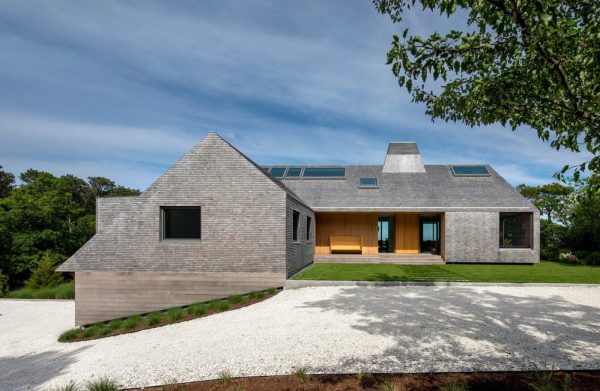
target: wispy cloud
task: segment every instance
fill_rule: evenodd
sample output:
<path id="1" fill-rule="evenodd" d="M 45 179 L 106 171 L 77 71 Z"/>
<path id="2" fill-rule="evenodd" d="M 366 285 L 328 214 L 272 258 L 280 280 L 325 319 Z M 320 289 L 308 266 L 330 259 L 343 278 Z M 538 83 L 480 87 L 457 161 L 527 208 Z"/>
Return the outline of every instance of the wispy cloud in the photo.
<path id="1" fill-rule="evenodd" d="M 369 2 L 268 2 L 264 1 L 208 2 L 109 1 L 78 3 L 59 1 L 24 1 L 4 4 L 0 11 L 0 86 L 0 137 L 0 163 L 15 172 L 30 167 L 87 175 L 107 175 L 125 184 L 144 188 L 210 129 L 218 131 L 260 163 L 382 163 L 389 140 L 417 140 L 426 163 L 488 162 L 513 183 L 551 180 L 551 175 L 564 164 L 580 162 L 588 156 L 552 150 L 526 128 L 515 133 L 497 126 L 470 129 L 460 124 L 432 123 L 399 87 L 384 60 L 395 26 L 373 10 Z M 413 29 L 424 34 L 431 27 L 447 30 L 461 22 L 415 12 L 407 18 Z"/>

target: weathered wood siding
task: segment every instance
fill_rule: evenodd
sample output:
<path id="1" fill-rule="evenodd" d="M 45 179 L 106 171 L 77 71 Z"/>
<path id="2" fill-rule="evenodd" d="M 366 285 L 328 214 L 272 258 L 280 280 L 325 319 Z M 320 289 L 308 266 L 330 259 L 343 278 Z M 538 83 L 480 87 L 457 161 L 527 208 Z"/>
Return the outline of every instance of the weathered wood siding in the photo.
<path id="1" fill-rule="evenodd" d="M 269 288 L 283 286 L 286 278 L 286 273 L 240 273 L 230 272 L 208 273 L 165 273 L 143 272 L 76 272 L 75 277 L 76 300 L 75 323 L 81 325 L 144 313 L 176 306 L 180 306 Z"/>
<path id="2" fill-rule="evenodd" d="M 378 254 L 377 218 L 377 213 L 316 213 L 316 239 L 315 254 L 330 254 L 330 236 L 361 236 L 363 240 L 362 254 Z"/>

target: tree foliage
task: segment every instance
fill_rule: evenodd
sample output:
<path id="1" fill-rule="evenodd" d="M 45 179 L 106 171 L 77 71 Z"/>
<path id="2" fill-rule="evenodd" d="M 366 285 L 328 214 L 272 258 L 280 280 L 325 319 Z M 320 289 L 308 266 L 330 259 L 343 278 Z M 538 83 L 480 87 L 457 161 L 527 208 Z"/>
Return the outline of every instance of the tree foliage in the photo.
<path id="1" fill-rule="evenodd" d="M 15 182 L 15 178 L 13 174 L 9 172 L 4 171 L 2 166 L 0 164 L 0 199 L 7 197 L 14 187 Z"/>
<path id="2" fill-rule="evenodd" d="M 572 167 L 576 181 L 583 170 L 600 171 L 600 8 L 595 0 L 572 1 L 568 0 L 373 0 L 380 13 L 388 14 L 394 22 L 403 23 L 403 17 L 412 8 L 417 6 L 449 16 L 467 13 L 467 28 L 463 31 L 454 30 L 446 34 L 435 33 L 425 38 L 410 34 L 408 29 L 404 29 L 403 34 L 394 36 L 387 60 L 399 82 L 411 95 L 414 101 L 424 103 L 429 116 L 449 121 L 461 121 L 471 126 L 496 123 L 510 126 L 513 130 L 525 124 L 536 130 L 540 139 L 551 142 L 553 148 L 580 151 L 582 147 L 594 156 L 590 161 L 574 167 L 565 166 L 558 175 L 560 179 Z"/>
<path id="3" fill-rule="evenodd" d="M 58 178 L 47 172 L 30 169 L 20 175 L 21 184 L 10 191 L 7 197 L 0 199 L 0 272 L 8 276 L 11 287 L 19 286 L 28 279 L 32 271 L 44 256 L 50 258 L 56 263 L 65 259 L 71 255 L 93 236 L 95 229 L 95 208 L 96 196 L 139 194 L 139 191 L 115 185 L 112 181 L 104 178 L 95 178 L 89 183 L 72 175 L 64 175 Z M 92 183 L 103 183 L 107 184 L 101 191 Z"/>
<path id="4" fill-rule="evenodd" d="M 517 190 L 534 204 L 548 220 L 552 222 L 553 218 L 564 224 L 568 218 L 571 201 L 571 197 L 574 192 L 573 187 L 567 186 L 557 183 L 552 183 L 539 186 L 528 186 L 524 184 L 517 186 Z"/>

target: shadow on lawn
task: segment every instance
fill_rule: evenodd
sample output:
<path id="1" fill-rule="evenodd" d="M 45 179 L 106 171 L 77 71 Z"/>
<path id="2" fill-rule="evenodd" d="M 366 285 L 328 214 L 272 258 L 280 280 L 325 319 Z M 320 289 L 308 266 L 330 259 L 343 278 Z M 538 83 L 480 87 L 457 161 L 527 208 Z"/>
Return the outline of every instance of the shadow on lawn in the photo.
<path id="1" fill-rule="evenodd" d="M 386 371 L 407 372 L 486 371 L 544 369 L 600 369 L 600 312 L 597 307 L 574 304 L 559 296 L 543 297 L 510 295 L 484 289 L 427 287 L 411 287 L 343 288 L 330 298 L 306 303 L 312 308 L 358 315 L 358 321 L 352 327 L 374 335 L 391 337 L 392 345 L 385 351 L 363 359 L 349 357 L 338 364 L 352 372 L 386 367 Z"/>
<path id="2" fill-rule="evenodd" d="M 4 356 L 0 357 L 0 390 L 22 390 L 34 388 L 60 375 L 67 370 L 70 365 L 76 362 L 75 356 L 80 352 L 86 349 L 86 347 L 82 347 L 66 353 L 61 353 L 54 351 L 50 351 L 34 354 L 29 354 L 21 356 Z"/>

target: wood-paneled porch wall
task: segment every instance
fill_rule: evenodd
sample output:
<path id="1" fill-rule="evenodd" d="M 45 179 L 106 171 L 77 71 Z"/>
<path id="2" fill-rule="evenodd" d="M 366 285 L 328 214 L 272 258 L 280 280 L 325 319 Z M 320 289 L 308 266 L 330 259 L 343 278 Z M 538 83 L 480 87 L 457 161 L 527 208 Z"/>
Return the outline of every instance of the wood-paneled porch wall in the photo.
<path id="1" fill-rule="evenodd" d="M 419 237 L 420 233 L 419 224 L 419 213 L 402 213 L 395 215 L 396 226 L 395 227 L 395 253 L 402 254 L 418 254 L 420 251 L 420 244 Z"/>
<path id="2" fill-rule="evenodd" d="M 377 223 L 378 217 L 376 213 L 315 213 L 316 225 L 316 232 L 315 254 L 330 254 L 330 236 L 362 236 L 363 243 L 362 254 L 369 254 L 373 255 L 378 253 L 378 240 Z"/>

